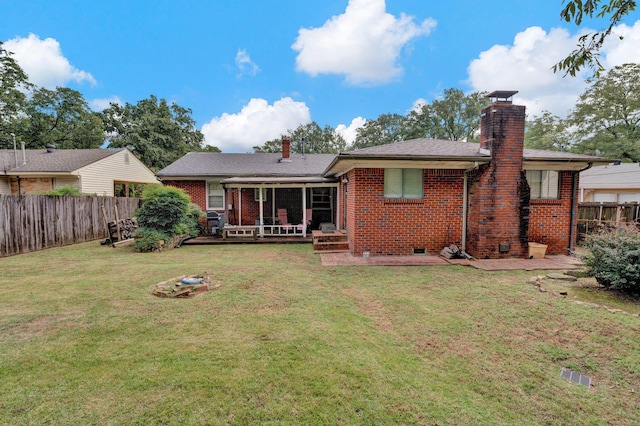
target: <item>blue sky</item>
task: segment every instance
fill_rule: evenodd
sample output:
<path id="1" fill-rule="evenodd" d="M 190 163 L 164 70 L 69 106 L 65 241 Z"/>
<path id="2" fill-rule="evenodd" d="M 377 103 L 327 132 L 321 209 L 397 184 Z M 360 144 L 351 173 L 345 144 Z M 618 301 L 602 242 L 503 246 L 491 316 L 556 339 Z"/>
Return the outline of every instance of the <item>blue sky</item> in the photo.
<path id="1" fill-rule="evenodd" d="M 585 87 L 584 77 L 564 79 L 549 69 L 574 48 L 577 37 L 589 28 L 602 29 L 604 21 L 586 22 L 582 29 L 560 21 L 561 1 L 499 0 L 484 1 L 370 0 L 250 0 L 240 1 L 205 0 L 15 1 L 0 0 L 0 38 L 36 84 L 45 87 L 66 86 L 80 91 L 95 110 L 103 109 L 109 102 L 134 103 L 153 94 L 190 109 L 207 142 L 227 152 L 244 152 L 310 120 L 337 128 L 351 142 L 358 126 L 384 113 L 406 114 L 418 102 L 431 101 L 441 95 L 444 89 L 454 87 L 466 91 L 520 90 L 514 101 L 526 105 L 529 115 L 538 115 L 545 109 L 564 117 Z M 607 68 L 627 62 L 640 62 L 640 13 L 635 13 L 614 31 L 625 38 L 612 37 L 603 50 L 603 63 Z"/>

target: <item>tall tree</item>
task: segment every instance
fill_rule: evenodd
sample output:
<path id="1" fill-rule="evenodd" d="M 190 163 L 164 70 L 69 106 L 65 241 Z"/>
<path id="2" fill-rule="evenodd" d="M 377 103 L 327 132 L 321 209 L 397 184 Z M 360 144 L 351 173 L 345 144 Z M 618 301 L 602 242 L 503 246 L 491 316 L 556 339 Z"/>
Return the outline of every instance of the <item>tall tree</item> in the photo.
<path id="1" fill-rule="evenodd" d="M 203 148 L 204 135 L 195 126 L 195 122 L 191 117 L 191 110 L 173 103 L 169 105 L 165 99 L 159 99 L 152 94 L 149 99 L 140 100 L 134 105 L 127 103 L 123 106 L 112 103 L 102 114 L 109 141 L 109 147 L 126 147 L 131 148 L 141 161 L 152 170 L 160 170 L 190 151 L 213 150 Z"/>
<path id="2" fill-rule="evenodd" d="M 581 24 L 584 18 L 590 18 L 594 17 L 608 20 L 609 24 L 605 29 L 592 33 L 588 33 L 580 37 L 576 49 L 553 67 L 554 72 L 564 71 L 564 75 L 575 76 L 583 67 L 587 66 L 593 70 L 597 78 L 604 69 L 599 61 L 600 50 L 616 25 L 622 22 L 625 17 L 635 10 L 637 5 L 635 0 L 563 0 L 564 7 L 559 15 L 567 22 L 573 22 L 577 25 Z"/>
<path id="3" fill-rule="evenodd" d="M 569 118 L 569 123 L 574 126 L 577 142 L 572 150 L 582 153 L 595 153 L 597 149 L 604 156 L 626 160 L 640 161 L 640 64 L 625 64 L 613 68 L 595 80 L 579 98 L 575 108 Z"/>
<path id="4" fill-rule="evenodd" d="M 357 129 L 355 141 L 350 147 L 352 149 L 359 149 L 372 146 L 384 145 L 402 140 L 403 136 L 402 134 L 405 117 L 398 114 L 382 114 L 375 120 L 368 120 L 363 127 Z"/>
<path id="5" fill-rule="evenodd" d="M 424 137 L 457 141 L 475 141 L 479 138 L 480 118 L 481 110 L 490 103 L 486 96 L 486 92 L 476 92 L 466 95 L 458 88 L 445 89 L 443 98 L 434 100 L 431 104 L 426 104 L 416 110 L 411 111 L 407 116 L 403 124 L 404 129 L 402 133 L 404 139 L 424 138 Z"/>
<path id="6" fill-rule="evenodd" d="M 16 133 L 21 124 L 23 110 L 26 104 L 28 91 L 34 87 L 28 80 L 28 77 L 12 56 L 12 53 L 3 48 L 3 44 L 0 40 L 0 138 L 5 138 L 11 133 Z"/>
<path id="7" fill-rule="evenodd" d="M 298 126 L 295 130 L 289 130 L 285 136 L 288 136 L 291 142 L 291 152 L 312 154 L 323 153 L 337 153 L 345 150 L 347 144 L 343 137 L 334 131 L 336 130 L 327 124 L 323 129 L 315 121 Z M 262 146 L 253 146 L 255 152 L 270 152 L 274 153 L 281 152 L 281 139 L 276 139 L 265 142 Z"/>
<path id="8" fill-rule="evenodd" d="M 43 148 L 48 144 L 52 144 L 61 149 L 98 148 L 105 142 L 104 127 L 99 113 L 92 111 L 80 92 L 72 89 L 59 87 L 54 90 L 50 90 L 43 88 L 36 89 L 27 103 L 24 110 L 26 115 L 25 126 L 21 131 L 21 137 L 28 148 Z"/>
<path id="9" fill-rule="evenodd" d="M 543 115 L 527 121 L 524 144 L 526 148 L 562 151 L 570 149 L 571 136 L 567 128 L 567 122 L 559 117 L 547 111 L 543 111 Z"/>

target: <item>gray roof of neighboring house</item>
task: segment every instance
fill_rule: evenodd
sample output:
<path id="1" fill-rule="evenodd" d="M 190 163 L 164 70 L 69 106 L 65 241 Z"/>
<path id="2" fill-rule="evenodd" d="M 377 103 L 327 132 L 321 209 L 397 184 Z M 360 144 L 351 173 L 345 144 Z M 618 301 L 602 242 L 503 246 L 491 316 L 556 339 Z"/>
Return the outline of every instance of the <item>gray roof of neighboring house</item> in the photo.
<path id="1" fill-rule="evenodd" d="M 191 152 L 185 155 L 157 173 L 157 176 L 163 179 L 180 178 L 228 177 L 290 176 L 317 176 L 321 175 L 330 162 L 335 158 L 335 154 L 308 154 L 304 156 L 297 154 L 292 154 L 288 160 L 281 161 L 282 157 L 281 153 L 259 153 L 247 154 Z"/>
<path id="2" fill-rule="evenodd" d="M 640 163 L 622 163 L 620 164 L 611 164 L 604 166 L 595 167 L 580 173 L 580 177 L 579 184 L 580 188 L 601 189 L 640 189 Z"/>
<path id="3" fill-rule="evenodd" d="M 123 149 L 78 149 L 56 150 L 49 152 L 45 149 L 16 150 L 4 149 L 0 151 L 0 172 L 15 174 L 18 173 L 69 173 L 110 156 Z M 16 165 L 16 154 L 17 156 L 17 168 Z"/>

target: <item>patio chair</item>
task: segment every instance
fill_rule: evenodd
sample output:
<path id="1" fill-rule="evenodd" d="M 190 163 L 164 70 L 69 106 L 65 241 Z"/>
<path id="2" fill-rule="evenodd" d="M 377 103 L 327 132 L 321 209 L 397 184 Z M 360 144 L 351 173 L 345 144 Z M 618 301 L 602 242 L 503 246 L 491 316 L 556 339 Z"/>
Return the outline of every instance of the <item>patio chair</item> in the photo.
<path id="1" fill-rule="evenodd" d="M 287 209 L 278 209 L 277 212 L 277 216 L 279 221 L 282 228 L 280 228 L 288 233 L 291 230 L 293 229 L 293 225 L 288 222 L 288 220 Z"/>
<path id="2" fill-rule="evenodd" d="M 299 231 L 304 232 L 304 227 L 306 226 L 308 230 L 311 226 L 312 222 L 312 209 L 306 209 L 306 223 L 304 224 L 297 225 Z"/>

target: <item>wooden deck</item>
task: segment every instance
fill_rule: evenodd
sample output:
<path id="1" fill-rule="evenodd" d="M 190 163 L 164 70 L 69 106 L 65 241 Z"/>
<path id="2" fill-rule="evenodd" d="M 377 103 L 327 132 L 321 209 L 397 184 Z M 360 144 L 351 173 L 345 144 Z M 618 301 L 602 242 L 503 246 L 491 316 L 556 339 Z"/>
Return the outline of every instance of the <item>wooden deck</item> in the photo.
<path id="1" fill-rule="evenodd" d="M 311 236 L 305 237 L 273 237 L 259 238 L 234 236 L 223 239 L 222 237 L 204 236 L 201 236 L 185 240 L 182 245 L 217 245 L 240 244 L 310 244 L 312 240 Z"/>

